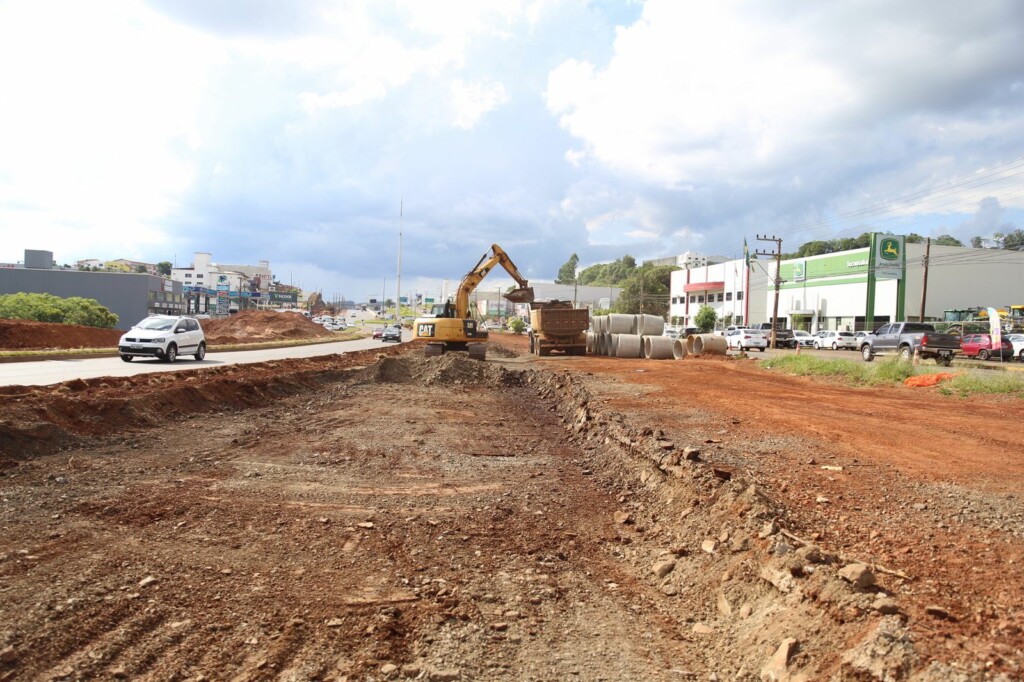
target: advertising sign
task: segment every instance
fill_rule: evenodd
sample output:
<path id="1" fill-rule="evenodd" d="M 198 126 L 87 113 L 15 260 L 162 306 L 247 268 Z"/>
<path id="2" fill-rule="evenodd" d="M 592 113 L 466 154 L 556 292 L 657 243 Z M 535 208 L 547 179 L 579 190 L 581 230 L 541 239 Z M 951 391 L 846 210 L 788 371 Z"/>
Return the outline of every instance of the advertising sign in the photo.
<path id="1" fill-rule="evenodd" d="M 903 250 L 905 245 L 903 236 L 887 235 L 876 240 L 875 276 L 879 279 L 901 279 L 903 275 Z"/>
<path id="2" fill-rule="evenodd" d="M 990 334 L 994 349 L 1000 349 L 1002 341 L 1001 336 L 1001 320 L 998 311 L 992 307 L 987 307 L 990 327 Z M 997 350 L 1000 354 L 1000 358 L 1002 358 L 1001 351 Z"/>
<path id="3" fill-rule="evenodd" d="M 806 280 L 806 261 L 802 260 L 794 261 L 793 268 L 793 279 L 798 282 Z"/>
<path id="4" fill-rule="evenodd" d="M 217 302 L 216 311 L 217 315 L 227 316 L 229 314 L 230 298 L 230 285 L 226 275 L 217 275 Z"/>

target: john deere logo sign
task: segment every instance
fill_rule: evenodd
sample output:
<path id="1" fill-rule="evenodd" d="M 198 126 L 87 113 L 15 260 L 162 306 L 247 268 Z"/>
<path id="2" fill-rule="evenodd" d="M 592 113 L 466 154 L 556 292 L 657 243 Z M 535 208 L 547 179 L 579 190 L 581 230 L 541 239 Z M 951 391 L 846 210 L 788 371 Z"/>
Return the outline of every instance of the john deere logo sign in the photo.
<path id="1" fill-rule="evenodd" d="M 889 260 L 891 261 L 900 259 L 900 243 L 897 239 L 889 238 L 881 239 L 880 246 L 880 257 L 884 260 Z"/>

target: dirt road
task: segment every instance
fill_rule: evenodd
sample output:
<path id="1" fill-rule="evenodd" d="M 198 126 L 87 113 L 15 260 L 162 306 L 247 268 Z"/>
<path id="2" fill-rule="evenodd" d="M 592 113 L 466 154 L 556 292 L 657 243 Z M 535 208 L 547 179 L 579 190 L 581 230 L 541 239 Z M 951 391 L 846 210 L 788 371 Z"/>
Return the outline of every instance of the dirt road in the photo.
<path id="1" fill-rule="evenodd" d="M 454 355 L 427 361 L 409 348 L 152 376 L 71 382 L 56 388 L 6 387 L 0 430 L 0 679 L 542 679 L 621 680 L 1018 679 L 1022 660 L 1024 529 L 1020 467 L 1009 423 L 1020 423 L 1021 406 L 978 399 L 952 400 L 922 389 L 841 389 L 763 372 L 748 361 L 647 362 L 522 356 L 523 339 L 494 335 L 508 349 L 479 364 Z"/>

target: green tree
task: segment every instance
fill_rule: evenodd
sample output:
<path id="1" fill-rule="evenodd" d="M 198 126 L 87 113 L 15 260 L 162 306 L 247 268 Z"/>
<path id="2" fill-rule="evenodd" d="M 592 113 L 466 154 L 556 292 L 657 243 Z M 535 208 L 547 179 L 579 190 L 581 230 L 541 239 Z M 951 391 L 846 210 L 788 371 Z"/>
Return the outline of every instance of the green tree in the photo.
<path id="1" fill-rule="evenodd" d="M 147 270 L 145 266 L 143 265 L 140 265 L 136 266 L 135 272 L 141 274 L 146 274 Z"/>
<path id="2" fill-rule="evenodd" d="M 0 318 L 32 320 L 42 322 L 73 324 L 107 328 L 113 328 L 118 322 L 118 316 L 94 300 L 75 297 L 64 299 L 51 294 L 29 293 L 0 295 Z"/>
<path id="3" fill-rule="evenodd" d="M 671 272 L 679 268 L 673 266 L 647 266 L 635 269 L 630 277 L 621 284 L 622 292 L 613 306 L 614 311 L 619 313 L 634 314 L 642 312 L 648 314 L 666 316 L 669 308 L 669 293 Z"/>
<path id="4" fill-rule="evenodd" d="M 979 236 L 974 236 L 971 240 L 971 247 L 981 249 L 979 248 L 984 248 L 983 243 L 983 238 Z"/>
<path id="5" fill-rule="evenodd" d="M 1002 248 L 1013 250 L 1021 250 L 1024 246 L 1024 230 L 1018 229 L 1004 235 L 1002 241 Z"/>
<path id="6" fill-rule="evenodd" d="M 958 239 L 950 235 L 946 234 L 947 235 L 942 235 L 937 238 L 933 240 L 935 244 L 942 246 L 956 246 L 960 247 L 964 246 L 962 242 Z"/>
<path id="7" fill-rule="evenodd" d="M 924 243 L 925 238 L 918 234 L 912 232 L 905 237 L 905 243 L 911 244 Z"/>
<path id="8" fill-rule="evenodd" d="M 555 280 L 555 284 L 571 284 L 576 282 L 576 270 L 579 262 L 579 258 L 577 254 L 573 253 L 567 262 L 560 267 L 557 278 Z"/>
<path id="9" fill-rule="evenodd" d="M 167 261 L 161 261 L 156 264 L 157 271 L 162 275 L 167 277 L 171 277 L 172 267 L 172 263 Z"/>
<path id="10" fill-rule="evenodd" d="M 526 324 L 521 318 L 517 317 L 513 317 L 508 323 L 508 327 L 514 334 L 519 335 L 523 333 L 526 328 Z"/>
<path id="11" fill-rule="evenodd" d="M 694 319 L 695 324 L 701 333 L 709 333 L 714 329 L 717 319 L 717 315 L 715 311 L 712 307 L 703 304 L 698 311 Z"/>

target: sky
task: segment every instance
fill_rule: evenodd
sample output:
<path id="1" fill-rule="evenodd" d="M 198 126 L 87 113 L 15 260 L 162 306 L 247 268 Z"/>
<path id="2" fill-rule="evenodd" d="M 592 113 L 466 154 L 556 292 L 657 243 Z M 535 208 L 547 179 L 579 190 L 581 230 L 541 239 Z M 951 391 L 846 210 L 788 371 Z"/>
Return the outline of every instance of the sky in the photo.
<path id="1" fill-rule="evenodd" d="M 783 237 L 783 252 L 804 243 L 876 230 L 969 239 L 1024 228 L 1024 4 L 1016 0 L 809 0 L 692 2 L 676 0 L 245 0 L 0 0 L 0 262 L 19 262 L 25 249 L 52 250 L 58 263 L 122 258 L 189 266 L 195 252 L 208 252 L 218 263 L 253 264 L 266 259 L 279 282 L 357 300 L 394 294 L 399 273 L 403 294 L 449 292 L 493 244 L 500 244 L 527 278 L 549 282 L 574 252 L 583 267 L 629 255 L 641 260 L 689 252 L 736 257 L 760 235 Z"/>

